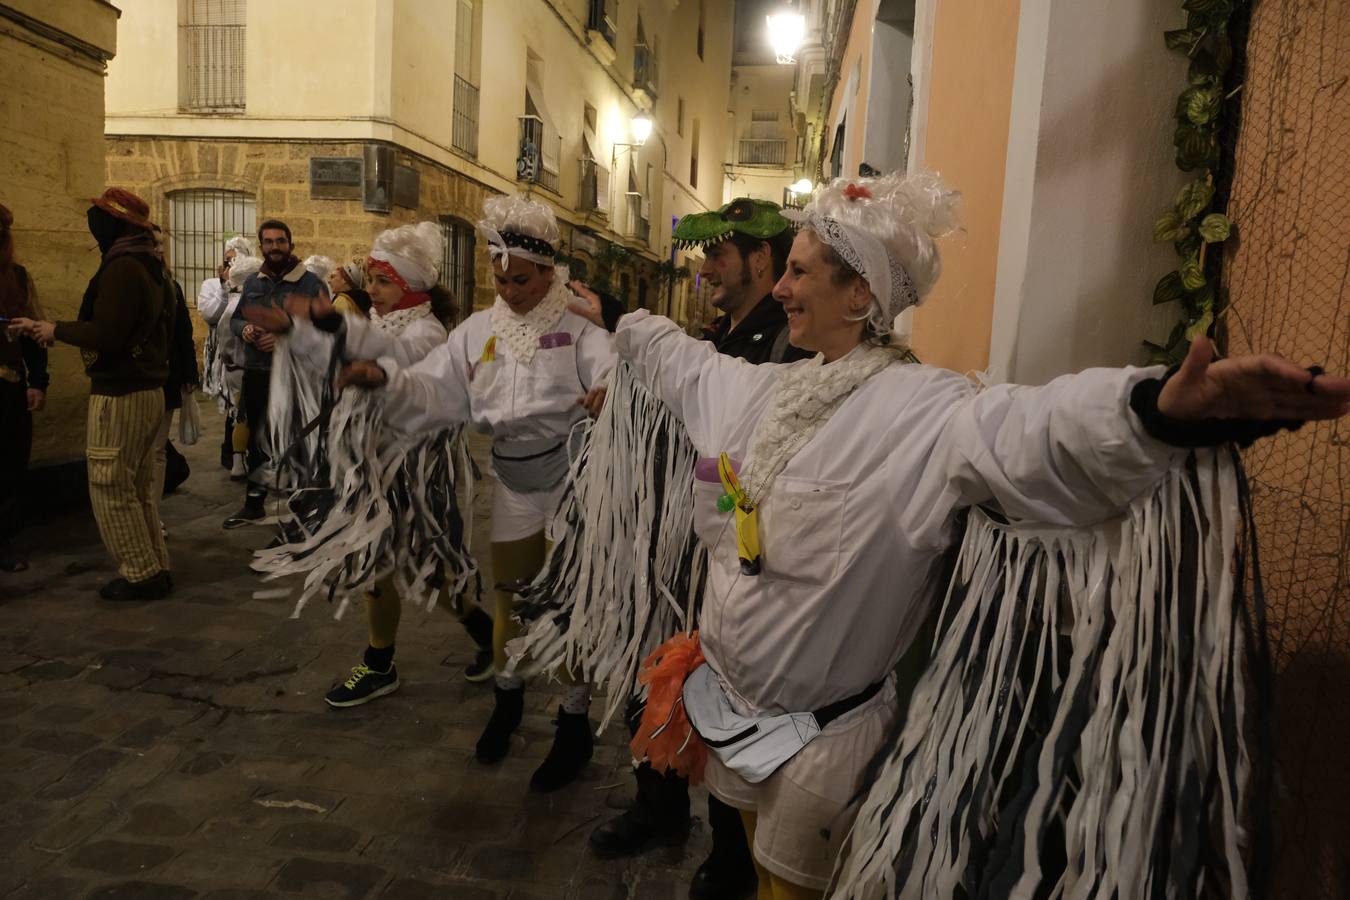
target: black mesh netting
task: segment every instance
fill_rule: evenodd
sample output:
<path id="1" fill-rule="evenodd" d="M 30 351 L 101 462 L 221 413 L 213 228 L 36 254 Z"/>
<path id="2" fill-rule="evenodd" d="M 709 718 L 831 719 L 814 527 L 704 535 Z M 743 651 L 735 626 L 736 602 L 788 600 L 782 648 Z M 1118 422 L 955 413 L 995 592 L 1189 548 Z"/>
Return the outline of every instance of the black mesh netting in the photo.
<path id="1" fill-rule="evenodd" d="M 1274 352 L 1339 373 L 1350 371 L 1350 0 L 1261 0 L 1251 9 L 1229 211 L 1238 231 L 1226 258 L 1224 275 L 1230 299 L 1223 325 L 1230 353 Z M 1247 455 L 1270 612 L 1270 636 L 1276 673 L 1275 739 L 1275 850 L 1272 897 L 1350 898 L 1350 604 L 1347 552 L 1350 548 L 1350 424 L 1320 424 L 1258 443 Z"/>

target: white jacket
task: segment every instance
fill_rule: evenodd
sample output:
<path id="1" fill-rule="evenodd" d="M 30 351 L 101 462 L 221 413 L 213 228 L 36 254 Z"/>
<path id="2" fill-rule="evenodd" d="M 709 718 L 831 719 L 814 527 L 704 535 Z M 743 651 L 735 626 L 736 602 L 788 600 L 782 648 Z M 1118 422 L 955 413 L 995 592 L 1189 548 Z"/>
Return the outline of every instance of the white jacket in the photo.
<path id="1" fill-rule="evenodd" d="M 759 509 L 763 570 L 759 576 L 740 575 L 733 514 L 717 511 L 721 483 L 695 481 L 695 529 L 712 553 L 700 625 L 703 650 L 734 699 L 753 713 L 806 712 L 850 696 L 884 678 L 910 643 L 940 590 L 943 555 L 957 537 L 957 513 L 966 506 L 991 503 L 1013 519 L 1060 525 L 1098 523 L 1156 484 L 1169 464 L 1185 453 L 1150 438 L 1127 405 L 1133 384 L 1162 370 L 1098 369 L 1058 379 L 1043 387 L 1000 386 L 978 392 L 957 373 L 921 365 L 892 365 L 860 386 L 783 469 Z M 700 456 L 746 458 L 755 425 L 766 410 L 785 365 L 753 365 L 716 353 L 711 344 L 686 336 L 669 320 L 639 312 L 621 319 L 616 337 L 617 352 L 684 422 Z"/>
<path id="2" fill-rule="evenodd" d="M 198 312 L 204 321 L 210 326 L 214 328 L 221 319 L 232 297 L 237 303 L 238 293 L 230 294 L 220 278 L 213 277 L 204 280 L 199 289 L 196 303 Z"/>
<path id="3" fill-rule="evenodd" d="M 502 442 L 565 437 L 586 412 L 577 402 L 592 388 L 602 381 L 614 364 L 613 342 L 609 333 L 570 311 L 563 312 L 555 331 L 568 333 L 570 343 L 538 349 L 528 366 L 514 359 L 504 342 L 496 342 L 494 359 L 484 361 L 486 344 L 493 334 L 490 309 L 474 313 L 451 332 L 447 341 L 413 366 L 392 352 L 377 358 L 387 375 L 385 415 L 388 425 L 407 434 L 432 431 L 465 421 Z"/>

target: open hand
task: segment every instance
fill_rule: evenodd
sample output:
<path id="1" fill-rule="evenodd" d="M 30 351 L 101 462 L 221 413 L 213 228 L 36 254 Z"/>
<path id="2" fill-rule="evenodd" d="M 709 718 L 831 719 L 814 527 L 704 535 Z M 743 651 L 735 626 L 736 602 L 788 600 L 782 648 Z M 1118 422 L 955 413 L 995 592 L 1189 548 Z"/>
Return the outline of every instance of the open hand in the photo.
<path id="1" fill-rule="evenodd" d="M 1350 379 L 1329 375 L 1312 375 L 1309 371 L 1286 359 L 1273 355 L 1249 356 L 1213 361 L 1214 347 L 1206 337 L 1193 341 L 1183 365 L 1165 384 L 1158 398 L 1158 411 L 1174 419 L 1189 420 L 1209 418 L 1259 420 L 1316 420 L 1337 418 L 1350 412 Z"/>
<path id="2" fill-rule="evenodd" d="M 387 374 L 378 364 L 370 360 L 359 360 L 346 364 L 339 373 L 335 385 L 337 392 L 348 386 L 371 388 L 382 386 L 387 383 Z"/>
<path id="3" fill-rule="evenodd" d="M 567 305 L 569 310 L 602 328 L 606 327 L 603 322 L 601 301 L 599 295 L 578 279 L 574 279 L 567 286 L 584 302 L 571 302 Z"/>

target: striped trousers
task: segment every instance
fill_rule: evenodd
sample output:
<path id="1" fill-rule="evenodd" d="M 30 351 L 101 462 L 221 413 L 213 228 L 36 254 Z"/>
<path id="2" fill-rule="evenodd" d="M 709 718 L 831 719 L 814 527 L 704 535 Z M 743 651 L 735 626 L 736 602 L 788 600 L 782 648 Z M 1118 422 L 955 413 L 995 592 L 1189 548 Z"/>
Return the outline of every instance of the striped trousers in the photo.
<path id="1" fill-rule="evenodd" d="M 87 431 L 87 455 L 91 504 L 104 546 L 117 562 L 120 575 L 128 581 L 139 583 L 170 567 L 158 513 L 159 493 L 156 489 L 155 443 L 165 411 L 163 390 L 157 388 L 119 396 L 91 395 Z"/>

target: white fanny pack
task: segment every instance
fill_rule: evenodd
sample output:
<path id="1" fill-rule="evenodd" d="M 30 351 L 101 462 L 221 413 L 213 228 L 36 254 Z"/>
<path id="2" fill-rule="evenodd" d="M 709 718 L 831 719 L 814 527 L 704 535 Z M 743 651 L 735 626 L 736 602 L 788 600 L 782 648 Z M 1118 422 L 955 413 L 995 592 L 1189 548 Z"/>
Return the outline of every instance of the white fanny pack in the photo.
<path id="1" fill-rule="evenodd" d="M 742 716 L 734 710 L 718 675 L 705 663 L 688 675 L 684 683 L 683 698 L 688 718 L 704 742 L 726 766 L 750 783 L 760 783 L 791 759 L 823 730 L 829 723 L 875 696 L 885 682 L 880 681 L 849 697 L 812 712 L 757 716 Z"/>

